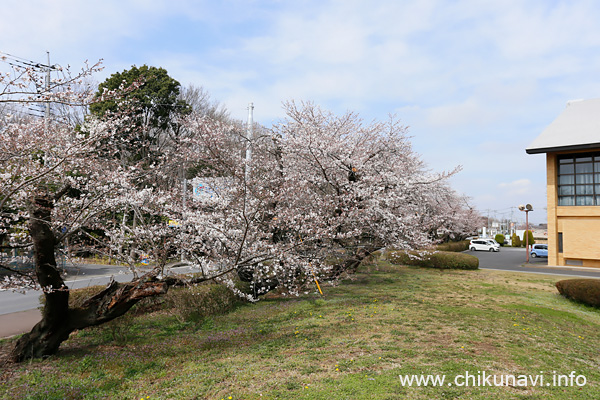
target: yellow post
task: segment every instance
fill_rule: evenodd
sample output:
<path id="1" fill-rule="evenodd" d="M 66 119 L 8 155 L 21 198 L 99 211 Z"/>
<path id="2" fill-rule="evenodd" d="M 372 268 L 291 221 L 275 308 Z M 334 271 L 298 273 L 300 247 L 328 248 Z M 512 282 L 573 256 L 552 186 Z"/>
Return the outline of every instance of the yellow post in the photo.
<path id="1" fill-rule="evenodd" d="M 323 296 L 323 293 L 320 287 L 319 283 L 315 274 L 311 271 L 313 275 L 314 279 L 320 294 Z"/>
<path id="2" fill-rule="evenodd" d="M 321 296 L 323 296 L 323 293 L 321 289 L 318 281 L 316 276 L 314 272 L 311 267 L 311 272 L 315 281 L 316 285 Z M 299 233 L 298 235 L 301 243 L 303 242 L 303 240 Z M 309 266 L 311 266 L 311 263 L 309 263 Z"/>

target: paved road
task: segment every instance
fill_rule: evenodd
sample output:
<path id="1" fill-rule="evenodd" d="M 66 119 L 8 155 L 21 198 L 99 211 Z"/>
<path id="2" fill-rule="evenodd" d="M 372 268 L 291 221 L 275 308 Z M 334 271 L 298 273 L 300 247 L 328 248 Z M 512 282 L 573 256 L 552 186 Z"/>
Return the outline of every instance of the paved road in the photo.
<path id="1" fill-rule="evenodd" d="M 466 253 L 476 256 L 480 261 L 480 268 L 520 272 L 526 272 L 542 274 L 561 275 L 577 277 L 600 278 L 600 269 L 579 267 L 565 267 L 547 266 L 548 258 L 530 258 L 529 264 L 526 263 L 526 252 L 524 248 L 502 247 L 500 252 L 466 251 Z"/>
<path id="2" fill-rule="evenodd" d="M 109 266 L 101 265 L 82 265 L 75 267 L 71 267 L 67 269 L 68 274 L 65 280 L 65 282 L 69 288 L 80 288 L 95 285 L 102 285 L 109 282 L 111 274 L 114 274 L 115 280 L 122 282 L 130 280 L 132 275 L 128 274 L 127 268 L 121 267 Z M 15 292 L 8 290 L 0 291 L 0 315 L 35 309 L 40 306 L 39 299 L 41 295 L 41 291 L 29 290 L 24 293 Z"/>
<path id="3" fill-rule="evenodd" d="M 15 292 L 8 290 L 0 291 L 0 338 L 8 337 L 26 332 L 30 330 L 41 319 L 40 302 L 41 291 L 29 290 L 24 293 Z M 105 284 L 109 282 L 111 274 L 114 274 L 115 279 L 119 281 L 126 281 L 131 279 L 131 275 L 126 274 L 127 268 L 101 265 L 82 265 L 80 266 L 67 268 L 68 274 L 64 282 L 71 288 L 79 288 L 88 286 Z"/>

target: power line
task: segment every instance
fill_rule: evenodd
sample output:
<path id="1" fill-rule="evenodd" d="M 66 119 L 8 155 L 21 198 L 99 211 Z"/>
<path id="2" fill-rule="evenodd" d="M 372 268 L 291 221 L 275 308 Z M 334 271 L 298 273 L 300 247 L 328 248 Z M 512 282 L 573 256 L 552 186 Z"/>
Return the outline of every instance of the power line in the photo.
<path id="1" fill-rule="evenodd" d="M 30 60 L 20 57 L 16 56 L 0 51 L 0 60 L 10 65 L 14 66 L 21 66 L 23 65 L 35 68 L 44 69 L 58 70 L 60 68 L 56 65 L 48 65 Z M 13 62 L 8 61 L 4 58 L 10 58 Z M 22 64 L 18 65 L 13 63 Z"/>
<path id="2" fill-rule="evenodd" d="M 0 51 L 0 61 L 6 63 L 12 67 L 14 72 L 17 73 L 17 68 L 32 68 L 37 72 L 45 72 L 45 77 L 44 88 L 46 92 L 50 92 L 51 72 L 59 70 L 58 66 L 50 64 L 50 53 L 47 51 L 47 64 L 40 63 L 7 53 Z M 45 121 L 45 129 L 47 129 L 51 112 L 51 107 L 50 102 L 45 102 L 45 110 L 43 111 L 28 107 L 22 113 L 26 115 L 42 118 L 43 117 Z M 40 87 L 37 80 L 33 78 L 33 83 L 35 86 L 36 92 L 40 93 Z M 37 112 L 44 112 L 43 116 L 37 114 Z"/>

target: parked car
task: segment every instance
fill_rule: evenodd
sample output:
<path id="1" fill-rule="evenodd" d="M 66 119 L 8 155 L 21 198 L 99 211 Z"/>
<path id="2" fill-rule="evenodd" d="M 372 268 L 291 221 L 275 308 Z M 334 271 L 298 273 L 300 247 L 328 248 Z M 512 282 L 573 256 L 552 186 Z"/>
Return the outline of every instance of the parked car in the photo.
<path id="1" fill-rule="evenodd" d="M 500 246 L 495 240 L 491 239 L 474 239 L 470 241 L 469 248 L 471 251 L 475 251 L 480 250 L 493 252 L 491 251 L 500 252 Z"/>
<path id="2" fill-rule="evenodd" d="M 548 246 L 545 244 L 534 244 L 532 247 L 530 254 L 532 258 L 539 257 L 548 257 Z"/>

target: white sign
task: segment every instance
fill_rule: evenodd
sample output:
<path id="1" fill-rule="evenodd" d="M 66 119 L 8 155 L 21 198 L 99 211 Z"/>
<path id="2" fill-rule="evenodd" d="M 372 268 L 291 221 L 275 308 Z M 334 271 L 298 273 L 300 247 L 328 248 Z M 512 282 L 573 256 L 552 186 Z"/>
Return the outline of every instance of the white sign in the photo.
<path id="1" fill-rule="evenodd" d="M 193 199 L 199 201 L 206 201 L 215 200 L 219 198 L 223 198 L 228 185 L 227 178 L 221 177 L 216 177 L 212 178 L 206 177 L 192 179 L 193 193 Z"/>

